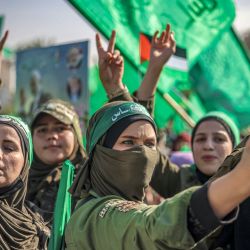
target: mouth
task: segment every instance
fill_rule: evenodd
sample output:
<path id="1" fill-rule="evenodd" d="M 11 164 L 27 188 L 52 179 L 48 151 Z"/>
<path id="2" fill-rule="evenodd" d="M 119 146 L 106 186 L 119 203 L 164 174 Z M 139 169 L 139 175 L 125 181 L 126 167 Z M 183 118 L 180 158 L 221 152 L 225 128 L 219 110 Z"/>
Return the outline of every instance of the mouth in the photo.
<path id="1" fill-rule="evenodd" d="M 216 156 L 208 155 L 204 155 L 206 156 L 202 156 L 202 160 L 207 161 L 212 161 L 217 159 L 217 157 Z"/>
<path id="2" fill-rule="evenodd" d="M 62 147 L 59 145 L 48 145 L 43 148 L 45 149 L 58 149 Z"/>

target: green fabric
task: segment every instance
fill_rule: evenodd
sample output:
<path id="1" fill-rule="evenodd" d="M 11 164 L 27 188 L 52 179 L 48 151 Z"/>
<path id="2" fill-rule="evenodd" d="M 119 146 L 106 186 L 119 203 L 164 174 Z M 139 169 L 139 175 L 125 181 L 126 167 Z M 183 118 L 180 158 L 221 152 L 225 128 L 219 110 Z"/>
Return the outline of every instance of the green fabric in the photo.
<path id="1" fill-rule="evenodd" d="M 77 209 L 73 214 L 66 228 L 65 237 L 67 250 L 74 250 L 79 249 L 90 250 L 94 249 L 99 250 L 107 249 L 112 250 L 124 250 L 133 249 L 154 250 L 158 249 L 173 250 L 179 249 L 180 250 L 188 249 L 194 245 L 193 239 L 187 228 L 187 210 L 192 193 L 198 188 L 192 188 L 179 194 L 173 198 L 164 201 L 158 206 L 149 206 L 140 202 L 127 201 L 117 196 L 95 197 Z"/>
<path id="2" fill-rule="evenodd" d="M 30 165 L 33 159 L 33 146 L 31 133 L 29 128 L 26 123 L 23 122 L 21 118 L 13 116 L 7 115 L 1 115 L 0 117 L 0 121 L 2 124 L 6 124 L 11 126 L 15 128 L 15 129 L 18 133 L 21 139 L 22 137 L 25 145 L 25 148 L 28 152 L 28 157 L 29 163 Z"/>
<path id="3" fill-rule="evenodd" d="M 239 206 L 239 213 L 237 219 L 234 223 L 234 229 L 233 240 L 235 249 L 240 250 L 250 249 L 249 235 L 250 233 L 250 221 L 249 217 L 250 203 L 250 198 L 248 198 L 242 202 Z M 250 136 L 248 134 L 248 136 L 244 138 L 241 142 L 233 151 L 224 161 L 221 166 L 217 172 L 210 180 L 211 182 L 220 177 L 228 173 L 234 169 L 240 161 L 245 148 L 245 145 Z"/>
<path id="4" fill-rule="evenodd" d="M 11 126 L 17 133 L 20 138 L 20 141 L 23 153 L 24 163 L 20 174 L 14 182 L 9 185 L 0 188 L 0 243 L 1 249 L 7 250 L 18 249 L 22 250 L 27 249 L 33 250 L 42 249 L 47 249 L 47 242 L 49 235 L 49 231 L 40 215 L 33 211 L 26 200 L 28 173 L 32 158 L 32 145 L 31 136 L 27 125 L 18 118 L 16 117 L 5 115 L 0 115 L 0 124 Z M 6 166 L 1 164 L 1 168 Z"/>
<path id="5" fill-rule="evenodd" d="M 162 154 L 160 154 L 159 160 L 155 167 L 155 168 L 150 184 L 150 186 L 154 188 L 162 197 L 167 198 L 171 197 L 184 190 L 191 187 L 201 185 L 201 183 L 198 179 L 196 173 L 194 165 L 183 165 L 181 168 L 169 161 L 169 158 Z"/>
<path id="6" fill-rule="evenodd" d="M 238 145 L 240 141 L 240 132 L 237 125 L 236 124 L 226 113 L 218 111 L 212 111 L 210 112 L 209 112 L 204 116 L 202 118 L 198 123 L 200 123 L 201 120 L 211 117 L 211 118 L 213 117 L 218 118 L 224 121 L 230 128 L 233 134 L 234 138 L 234 146 Z"/>
<path id="7" fill-rule="evenodd" d="M 9 48 L 4 47 L 2 52 L 4 60 L 5 59 L 9 59 L 10 60 L 14 59 L 15 55 L 15 51 Z"/>
<path id="8" fill-rule="evenodd" d="M 54 218 L 52 228 L 51 236 L 49 241 L 49 245 L 48 249 L 51 250 L 61 250 L 63 246 L 64 242 L 64 237 L 63 239 L 65 227 L 71 215 L 72 208 L 71 207 L 71 196 L 69 192 L 68 191 L 69 187 L 72 185 L 74 174 L 74 170 L 75 168 L 69 160 L 68 160 L 63 163 L 61 178 L 59 187 L 56 199 L 56 201 L 54 213 Z"/>
<path id="9" fill-rule="evenodd" d="M 158 156 L 157 151 L 145 146 L 140 146 L 134 147 L 128 150 L 120 151 L 107 148 L 97 144 L 93 156 L 90 173 L 91 184 L 92 188 L 98 195 L 103 196 L 112 194 L 120 196 L 128 200 L 135 201 L 143 201 L 145 194 L 145 190 L 148 186 L 151 179 Z M 121 176 L 121 179 L 116 177 Z"/>
<path id="10" fill-rule="evenodd" d="M 54 207 L 58 190 L 61 177 L 62 167 L 63 162 L 57 162 L 53 164 L 45 164 L 42 159 L 39 158 L 39 155 L 34 154 L 34 160 L 33 160 L 29 174 L 28 185 L 27 199 L 34 203 L 42 210 L 43 216 L 45 220 L 51 223 L 53 218 Z M 74 140 L 74 147 L 73 152 L 69 155 L 68 159 L 73 163 L 77 170 L 79 165 L 85 158 L 85 151 L 83 146 L 82 135 L 80 126 L 79 122 L 79 118 L 73 107 L 70 103 L 57 99 L 51 99 L 39 107 L 37 111 L 34 113 L 32 122 L 31 123 L 32 127 L 31 128 L 33 131 L 36 126 L 36 123 L 42 114 L 47 114 L 57 119 L 63 123 L 73 126 Z"/>
<path id="11" fill-rule="evenodd" d="M 87 142 L 86 147 L 88 154 L 92 154 L 91 153 L 95 146 L 98 141 L 113 124 L 126 117 L 134 115 L 142 115 L 146 119 L 150 121 L 153 125 L 155 127 L 154 121 L 149 114 L 145 108 L 139 104 L 132 102 L 125 102 L 119 101 L 121 102 L 115 102 L 109 103 L 105 105 L 92 116 L 90 123 L 89 128 L 91 128 L 87 133 Z"/>
<path id="12" fill-rule="evenodd" d="M 197 55 L 208 47 L 212 41 L 216 41 L 220 38 L 219 34 L 228 28 L 234 17 L 234 3 L 232 0 L 228 1 L 201 0 L 193 1 L 184 1 L 180 0 L 166 1 L 162 2 L 157 0 L 151 1 L 136 1 L 132 0 L 128 1 L 104 1 L 100 0 L 91 2 L 84 0 L 70 0 L 69 2 L 86 18 L 99 30 L 103 33 L 106 38 L 109 38 L 112 29 L 117 29 L 117 41 L 116 46 L 120 50 L 124 57 L 125 69 L 123 81 L 128 87 L 131 94 L 137 89 L 142 79 L 146 65 L 140 65 L 139 54 L 139 32 L 151 34 L 156 30 L 164 29 L 167 21 L 172 25 L 178 45 L 189 48 L 188 53 L 187 51 L 189 68 L 195 63 Z M 175 78 L 169 74 L 168 69 L 164 68 L 158 83 L 155 106 L 155 119 L 156 123 L 159 128 L 164 128 L 169 120 L 173 120 L 173 131 L 177 134 L 190 129 L 171 106 L 163 99 L 161 92 L 165 93 L 170 91 L 173 86 L 180 90 L 183 90 L 183 85 L 188 85 L 184 82 L 177 82 Z M 106 100 L 106 95 L 101 85 L 98 74 L 97 67 L 91 69 L 89 79 L 91 91 L 90 108 L 91 106 L 90 114 L 97 110 Z M 192 108 L 187 108 L 186 111 L 195 121 L 205 113 L 202 102 L 190 85 L 188 84 L 192 93 L 189 97 Z M 182 107 L 183 102 L 180 101 Z"/>
<path id="13" fill-rule="evenodd" d="M 226 113 L 229 112 L 233 120 L 238 121 L 240 130 L 241 130 L 249 126 L 250 122 L 250 112 L 249 108 L 250 104 L 250 62 L 245 50 L 242 46 L 233 29 L 229 29 L 227 32 L 223 33 L 218 41 L 211 44 L 209 48 L 200 55 L 198 62 L 195 67 L 191 71 L 191 76 L 193 80 L 193 87 L 199 96 L 207 111 L 218 110 Z"/>
<path id="14" fill-rule="evenodd" d="M 185 88 L 191 88 L 191 83 L 183 82 L 176 81 L 168 76 L 162 75 L 158 87 L 157 92 L 155 96 L 155 105 L 153 117 L 154 117 L 156 123 L 159 128 L 164 128 L 169 120 L 173 120 L 173 132 L 176 134 L 182 133 L 181 132 L 190 130 L 190 129 L 180 116 L 176 112 L 163 98 L 163 93 L 167 92 L 181 105 L 195 121 L 199 119 L 206 112 L 200 99 L 194 91 L 190 93 L 188 99 L 183 96 L 182 92 L 185 84 Z M 107 101 L 106 94 L 102 85 L 99 78 L 98 68 L 95 66 L 90 69 L 89 80 L 90 91 L 91 95 L 90 102 L 90 116 Z M 139 73 L 138 69 L 133 66 L 126 58 L 124 58 L 125 68 L 124 76 L 123 81 L 128 87 L 131 93 L 138 89 L 139 85 L 142 80 L 143 75 Z M 143 102 L 138 102 L 146 107 Z"/>
<path id="15" fill-rule="evenodd" d="M 84 0 L 70 0 L 69 2 L 99 30 L 107 38 L 110 36 L 111 30 L 115 29 L 118 31 L 116 41 L 117 48 L 132 62 L 138 66 L 140 65 L 139 50 L 139 33 L 142 32 L 151 35 L 157 30 L 164 29 L 167 22 L 171 24 L 174 31 L 177 43 L 180 47 L 188 48 L 188 58 L 190 63 L 194 62 L 199 54 L 203 50 L 213 41 L 217 38 L 219 34 L 229 27 L 234 19 L 235 15 L 235 8 L 233 0 L 224 1 L 222 0 L 200 0 L 192 1 L 174 0 L 164 1 L 154 0 L 150 1 L 140 0 L 130 0 L 126 1 L 118 0 L 111 0 L 107 1 L 101 0 L 92 1 Z"/>
<path id="16" fill-rule="evenodd" d="M 90 119 L 86 137 L 87 139 L 87 150 L 89 158 L 81 167 L 76 177 L 70 190 L 71 194 L 76 198 L 83 197 L 87 196 L 92 186 L 92 178 L 90 176 L 92 169 L 92 164 L 95 164 L 95 153 L 99 151 L 93 150 L 97 143 L 102 146 L 105 138 L 106 133 L 110 127 L 120 120 L 130 116 L 134 115 L 150 122 L 156 131 L 155 123 L 144 107 L 139 104 L 133 102 L 119 101 L 115 101 L 117 102 L 108 103 L 98 110 Z M 152 160 L 151 165 L 155 166 L 153 165 L 154 157 L 152 152 L 151 154 L 152 159 L 146 160 L 143 154 L 139 154 L 138 158 L 142 157 L 144 160 L 139 167 L 142 168 L 146 166 Z M 109 167 L 111 168 L 121 163 L 114 158 L 109 160 L 109 162 L 112 166 Z M 101 168 L 100 167 L 103 163 L 103 159 L 98 161 L 99 166 L 97 171 L 99 172 Z M 115 186 L 116 191 L 121 187 Z M 145 185 L 141 185 L 141 190 L 143 189 Z M 129 157 L 124 160 L 129 162 Z M 143 176 L 145 179 L 146 172 L 144 172 Z M 107 191 L 104 195 L 108 195 Z M 98 172 L 98 178 L 100 175 Z M 141 165 L 145 164 L 145 166 Z"/>

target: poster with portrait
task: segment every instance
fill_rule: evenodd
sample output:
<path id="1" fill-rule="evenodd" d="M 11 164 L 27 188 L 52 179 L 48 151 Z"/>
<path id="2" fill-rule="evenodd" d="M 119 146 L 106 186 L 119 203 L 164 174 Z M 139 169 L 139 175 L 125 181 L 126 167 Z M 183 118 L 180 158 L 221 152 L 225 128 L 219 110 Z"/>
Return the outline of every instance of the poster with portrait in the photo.
<path id="1" fill-rule="evenodd" d="M 15 112 L 29 122 L 30 118 L 32 114 L 40 104 L 51 98 L 59 98 L 72 103 L 80 117 L 83 128 L 88 113 L 89 107 L 88 69 L 88 41 L 82 41 L 80 42 L 40 48 L 35 48 L 22 51 L 17 53 L 16 66 L 16 87 Z"/>

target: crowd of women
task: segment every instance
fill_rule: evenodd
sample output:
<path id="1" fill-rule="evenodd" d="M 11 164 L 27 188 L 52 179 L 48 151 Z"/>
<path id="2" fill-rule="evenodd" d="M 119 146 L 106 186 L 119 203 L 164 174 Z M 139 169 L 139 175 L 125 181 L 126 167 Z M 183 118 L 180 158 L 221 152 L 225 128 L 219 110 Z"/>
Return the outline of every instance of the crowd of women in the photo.
<path id="1" fill-rule="evenodd" d="M 29 128 L 23 121 L 16 117 L 8 115 L 0 115 L 0 248 L 5 250 L 18 249 L 47 249 L 53 220 L 55 203 L 62 173 L 62 166 L 65 160 L 70 160 L 76 169 L 73 183 L 69 191 L 73 197 L 74 210 L 65 230 L 65 241 L 60 249 L 108 249 L 170 249 L 250 249 L 248 237 L 250 232 L 248 220 L 250 185 L 250 142 L 247 137 L 239 144 L 239 131 L 236 125 L 226 114 L 219 112 L 210 112 L 198 121 L 192 132 L 191 145 L 195 163 L 181 168 L 170 162 L 169 158 L 157 149 L 157 128 L 152 116 L 155 92 L 159 76 L 164 65 L 175 51 L 175 40 L 168 24 L 166 28 L 160 35 L 156 32 L 153 37 L 149 65 L 144 78 L 138 90 L 131 96 L 122 81 L 124 63 L 119 51 L 115 50 L 115 30 L 111 36 L 107 50 L 103 48 L 99 35 L 96 35 L 100 78 L 110 101 L 94 113 L 89 122 L 86 135 L 86 151 L 83 145 L 83 140 L 78 116 L 71 104 L 58 99 L 52 99 L 40 105 L 34 114 Z M 150 186 L 166 199 L 157 205 L 148 205 L 144 203 L 146 187 Z M 7 32 L 0 43 L 0 51 L 7 37 Z"/>

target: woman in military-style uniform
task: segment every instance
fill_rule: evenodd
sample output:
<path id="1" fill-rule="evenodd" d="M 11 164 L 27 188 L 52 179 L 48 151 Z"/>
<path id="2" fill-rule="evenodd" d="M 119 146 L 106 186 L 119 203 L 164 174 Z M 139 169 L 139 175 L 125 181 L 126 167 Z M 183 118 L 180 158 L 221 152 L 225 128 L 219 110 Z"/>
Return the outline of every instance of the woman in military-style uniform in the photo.
<path id="1" fill-rule="evenodd" d="M 151 249 L 188 249 L 194 246 L 196 242 L 215 230 L 219 232 L 222 225 L 233 222 L 237 217 L 238 210 L 237 205 L 249 196 L 250 190 L 248 182 L 250 175 L 250 170 L 247 162 L 250 158 L 250 142 L 244 155 L 243 159 L 231 173 L 200 188 L 194 187 L 183 192 L 157 206 L 149 206 L 143 203 L 144 191 L 148 185 L 158 156 L 156 149 L 156 130 L 154 122 L 143 106 L 130 102 L 115 102 L 106 105 L 95 113 L 91 118 L 87 132 L 87 150 L 89 158 L 80 169 L 70 190 L 74 197 L 81 198 L 67 226 L 65 236 L 67 249 Z"/>

